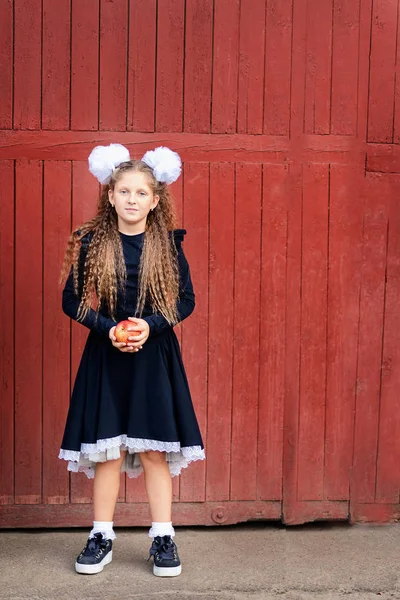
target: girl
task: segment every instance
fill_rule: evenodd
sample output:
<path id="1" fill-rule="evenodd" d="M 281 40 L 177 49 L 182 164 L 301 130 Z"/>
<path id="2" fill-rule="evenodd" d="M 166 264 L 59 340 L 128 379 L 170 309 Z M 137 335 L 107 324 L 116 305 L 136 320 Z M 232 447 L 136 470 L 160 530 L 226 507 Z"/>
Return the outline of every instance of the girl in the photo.
<path id="1" fill-rule="evenodd" d="M 74 386 L 59 457 L 68 461 L 68 471 L 81 471 L 94 480 L 94 523 L 86 544 L 75 563 L 77 573 L 96 574 L 112 561 L 113 518 L 119 487 L 120 471 L 126 471 L 129 477 L 137 477 L 143 469 L 152 520 L 149 536 L 153 539 L 149 557 L 154 556 L 153 573 L 158 576 L 174 576 L 182 573 L 171 518 L 172 492 L 171 476 L 176 476 L 191 462 L 205 458 L 202 440 L 195 414 L 177 340 L 172 327 L 192 313 L 195 302 L 189 267 L 181 246 L 186 230 L 173 230 L 175 221 L 172 201 L 168 185 L 180 177 L 181 163 L 179 156 L 166 147 L 147 152 L 141 160 L 131 160 L 127 149 L 117 143 L 106 147 L 96 147 L 89 157 L 89 169 L 105 187 L 101 195 L 96 216 L 73 232 L 69 240 L 63 267 L 63 276 L 66 280 L 62 304 L 64 312 L 90 329 Z M 117 322 L 130 319 L 131 324 L 128 342 L 118 342 L 115 333 Z"/>

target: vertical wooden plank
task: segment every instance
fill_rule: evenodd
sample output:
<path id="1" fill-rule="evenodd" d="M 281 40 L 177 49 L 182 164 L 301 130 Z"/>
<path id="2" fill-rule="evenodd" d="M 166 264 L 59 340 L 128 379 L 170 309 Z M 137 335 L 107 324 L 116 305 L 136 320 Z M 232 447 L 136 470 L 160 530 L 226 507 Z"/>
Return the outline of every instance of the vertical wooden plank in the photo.
<path id="1" fill-rule="evenodd" d="M 260 325 L 260 386 L 258 420 L 257 498 L 263 500 L 280 500 L 282 496 L 283 456 L 283 428 L 285 385 L 285 332 L 286 286 L 287 220 L 287 167 L 280 165 L 272 165 L 264 164 L 263 169 L 262 237 L 261 286 Z"/>
<path id="2" fill-rule="evenodd" d="M 370 54 L 370 76 L 369 99 L 368 132 L 368 142 L 392 142 L 393 138 L 394 99 L 395 79 L 396 41 L 398 10 L 398 2 L 385 2 L 385 0 L 374 0 L 373 4 L 372 25 L 372 38 Z"/>
<path id="3" fill-rule="evenodd" d="M 59 277 L 65 250 L 65 239 L 69 236 L 71 209 L 71 163 L 64 161 L 50 161 L 44 164 L 44 218 L 43 229 L 45 244 L 43 282 L 43 371 L 44 375 L 43 388 L 43 503 L 48 504 L 69 503 L 69 480 L 65 462 L 58 459 L 59 447 L 64 428 L 64 416 L 68 408 L 70 388 L 70 324 L 61 310 Z"/>
<path id="4" fill-rule="evenodd" d="M 334 0 L 333 7 L 333 29 L 332 84 L 331 129 L 332 135 L 357 135 L 357 111 L 358 73 L 360 22 L 360 6 L 358 2 L 349 2 L 345 0 Z"/>
<path id="5" fill-rule="evenodd" d="M 181 132 L 183 128 L 183 77 L 184 43 L 184 0 L 165 0 L 158 4 L 157 11 L 158 16 L 157 23 L 157 63 L 156 86 L 156 131 L 165 132 Z"/>
<path id="6" fill-rule="evenodd" d="M 43 315 L 42 306 L 42 167 L 41 161 L 31 161 L 19 160 L 16 164 L 16 225 L 15 242 L 16 246 L 15 263 L 15 503 L 20 504 L 29 504 L 40 503 L 42 499 L 42 341 L 42 319 Z"/>
<path id="7" fill-rule="evenodd" d="M 330 192 L 329 260 L 328 295 L 328 333 L 325 467 L 324 495 L 326 500 L 347 500 L 349 496 L 349 485 L 353 446 L 358 332 L 359 322 L 360 280 L 362 249 L 362 232 L 363 198 L 360 193 L 361 183 L 361 173 L 355 172 L 352 166 L 331 165 Z"/>
<path id="8" fill-rule="evenodd" d="M 400 79 L 396 69 L 395 73 L 395 87 L 394 110 L 394 121 L 393 125 L 394 129 L 393 134 L 393 142 L 397 144 L 400 142 Z M 400 63 L 400 6 L 399 4 L 397 27 L 396 54 L 396 63 L 395 61 L 396 68 Z"/>
<path id="9" fill-rule="evenodd" d="M 209 287 L 209 348 L 207 439 L 206 501 L 229 501 L 230 479 L 232 398 L 233 356 L 234 245 L 235 202 L 234 181 L 234 165 L 222 162 L 210 164 L 210 260 Z M 220 201 L 223 195 L 224 202 Z"/>
<path id="10" fill-rule="evenodd" d="M 42 129 L 65 130 L 69 129 L 70 119 L 70 46 L 71 42 L 70 35 L 71 24 L 70 5 L 70 0 L 60 0 L 56 3 L 51 0 L 43 0 L 43 47 L 42 70 Z"/>
<path id="11" fill-rule="evenodd" d="M 72 165 L 72 228 L 76 227 L 80 224 L 90 219 L 95 215 L 98 197 L 99 186 L 96 180 L 88 170 L 86 162 L 74 162 Z M 73 320 L 71 334 L 71 390 L 74 383 L 76 374 L 82 354 L 89 330 L 85 327 Z M 86 503 L 91 502 L 93 498 L 92 481 L 88 480 L 85 474 L 81 473 L 71 473 L 70 495 L 71 503 Z"/>
<path id="12" fill-rule="evenodd" d="M 220 0 L 214 4 L 214 43 L 212 89 L 212 110 L 211 133 L 235 133 L 237 129 L 237 91 L 238 69 L 238 49 L 240 6 L 240 0 Z"/>
<path id="13" fill-rule="evenodd" d="M 212 61 L 212 37 L 213 15 L 213 0 L 187 0 L 186 5 L 185 63 L 184 68 L 184 132 L 210 133 L 211 109 L 211 83 Z"/>
<path id="14" fill-rule="evenodd" d="M 99 117 L 98 95 L 99 79 L 99 2 L 92 2 L 88 11 L 88 5 L 78 0 L 72 0 L 71 55 L 71 130 L 97 130 Z"/>
<path id="15" fill-rule="evenodd" d="M 0 417 L 0 504 L 12 504 L 14 500 L 14 265 L 14 228 L 15 224 L 14 209 L 14 161 L 0 161 L 0 178 L 2 182 L 2 195 L 7 201 L 0 202 L 0 223 L 2 223 L 2 230 L 0 238 L 0 296 L 2 300 L 2 309 L 0 315 L 0 329 L 2 333 L 0 341 L 0 388 L 1 392 Z"/>
<path id="16" fill-rule="evenodd" d="M 332 38 L 332 0 L 307 0 L 307 38 L 305 96 L 305 120 L 304 127 L 306 133 L 325 134 L 330 133 L 331 66 Z"/>
<path id="17" fill-rule="evenodd" d="M 127 129 L 131 131 L 154 132 L 155 95 L 156 77 L 156 27 L 157 19 L 156 0 L 129 0 L 129 55 L 128 78 L 128 112 Z"/>
<path id="18" fill-rule="evenodd" d="M 257 446 L 259 379 L 259 330 L 260 308 L 261 218 L 261 166 L 252 164 L 237 164 L 236 169 L 235 245 L 234 329 L 233 392 L 231 475 L 231 500 L 251 500 L 256 498 L 257 474 Z"/>
<path id="19" fill-rule="evenodd" d="M 399 502 L 400 474 L 400 400 L 399 396 L 400 382 L 400 349 L 399 338 L 400 306 L 399 302 L 400 292 L 400 213 L 398 205 L 398 201 L 400 190 L 400 179 L 398 174 L 390 176 L 390 198 L 387 249 L 384 328 L 382 362 L 381 367 L 381 394 L 378 455 L 377 462 L 376 502 L 397 504 Z"/>
<path id="20" fill-rule="evenodd" d="M 265 47 L 265 0 L 242 0 L 240 15 L 240 29 L 239 38 L 240 42 L 239 57 L 238 102 L 237 133 L 261 134 L 263 130 L 264 68 L 265 60 L 264 53 L 259 50 Z"/>
<path id="21" fill-rule="evenodd" d="M 285 359 L 285 391 L 284 414 L 283 456 L 283 518 L 285 523 L 294 523 L 302 520 L 297 508 L 298 419 L 299 415 L 300 342 L 301 271 L 302 170 L 301 161 L 295 159 L 290 166 L 288 181 L 288 213 L 287 246 L 286 301 L 285 337 L 286 348 Z M 293 14 L 292 27 L 293 31 L 291 77 L 290 112 L 290 137 L 295 141 L 301 137 L 304 131 L 305 56 L 306 40 L 306 0 L 293 3 Z"/>
<path id="22" fill-rule="evenodd" d="M 300 348 L 301 356 L 300 379 L 298 462 L 298 500 L 322 500 L 324 480 L 324 441 L 325 420 L 327 317 L 328 208 L 329 181 L 329 165 L 305 164 L 303 168 L 303 207 L 302 230 L 302 288 L 301 311 L 301 337 Z"/>
<path id="23" fill-rule="evenodd" d="M 300 350 L 300 337 L 301 277 L 301 254 L 302 248 L 301 239 L 302 199 L 302 165 L 296 164 L 290 167 L 289 189 L 290 199 L 288 206 L 287 270 L 286 289 L 286 321 L 285 390 L 284 427 L 284 434 L 283 499 L 283 516 L 285 524 L 301 521 L 301 516 L 296 508 L 297 494 L 298 435 L 299 409 Z M 298 24 L 297 16 L 303 15 L 300 4 L 295 11 L 294 24 Z M 297 122 L 295 128 L 296 132 L 298 128 Z"/>
<path id="24" fill-rule="evenodd" d="M 265 59 L 264 133 L 272 135 L 288 135 L 289 131 L 290 117 L 292 47 L 292 17 L 293 11 L 292 0 L 280 1 L 282 0 L 267 0 L 266 10 Z M 296 49 L 293 55 L 293 60 L 298 60 L 299 56 Z"/>
<path id="25" fill-rule="evenodd" d="M 382 350 L 387 242 L 389 190 L 381 175 L 367 174 L 362 191 L 365 199 L 360 308 L 360 318 L 357 375 L 354 453 L 351 495 L 352 502 L 364 502 L 371 503 L 375 502 L 376 470 L 377 462 Z"/>
<path id="26" fill-rule="evenodd" d="M 42 22 L 41 3 L 34 0 L 14 0 L 14 7 L 14 88 L 14 129 L 39 129 L 41 124 L 41 52 Z"/>
<path id="27" fill-rule="evenodd" d="M 128 20 L 128 0 L 100 0 L 100 55 L 99 126 L 99 130 L 126 131 L 127 87 L 127 68 Z"/>
<path id="28" fill-rule="evenodd" d="M 307 10 L 307 0 L 300 0 L 293 5 L 292 27 L 293 31 L 292 35 L 291 54 L 291 71 L 290 76 L 291 80 L 290 93 L 290 136 L 294 141 L 304 134 L 304 118 L 306 63 L 306 42 L 307 24 L 306 20 Z M 266 113 L 269 111 L 267 102 L 265 108 Z M 266 86 L 268 86 L 268 78 L 266 78 Z"/>
<path id="29" fill-rule="evenodd" d="M 12 0 L 5 0 L 0 5 L 0 55 L 2 59 L 0 62 L 0 80 L 2 83 L 0 91 L 0 129 L 12 129 L 13 125 L 13 32 L 13 4 Z"/>
<path id="30" fill-rule="evenodd" d="M 369 91 L 370 56 L 371 38 L 372 33 L 371 28 L 372 8 L 373 0 L 360 0 L 360 24 L 359 45 L 358 60 L 359 64 L 358 71 L 357 117 L 357 136 L 359 140 L 367 141 L 368 117 Z"/>
<path id="31" fill-rule="evenodd" d="M 209 163 L 186 163 L 184 177 L 184 225 L 188 232 L 184 245 L 184 249 L 190 266 L 196 297 L 196 308 L 194 313 L 182 326 L 183 331 L 182 342 L 184 360 L 194 405 L 202 435 L 205 436 L 207 424 L 207 384 L 208 362 L 207 358 L 208 340 L 208 283 L 209 231 Z M 180 496 L 180 501 L 187 502 L 205 501 L 205 461 L 200 461 L 192 465 L 181 475 Z"/>

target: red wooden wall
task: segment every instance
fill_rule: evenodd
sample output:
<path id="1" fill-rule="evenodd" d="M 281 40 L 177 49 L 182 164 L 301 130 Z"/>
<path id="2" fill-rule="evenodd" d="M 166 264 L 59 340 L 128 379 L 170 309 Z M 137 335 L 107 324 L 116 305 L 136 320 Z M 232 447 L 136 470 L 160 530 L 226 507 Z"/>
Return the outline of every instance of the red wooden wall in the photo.
<path id="1" fill-rule="evenodd" d="M 0 392 L 0 526 L 55 526 L 88 525 L 91 521 L 91 483 L 81 474 L 67 474 L 66 463 L 57 458 L 73 380 L 87 331 L 62 315 L 57 279 L 69 229 L 93 215 L 98 186 L 87 170 L 87 157 L 94 144 L 123 142 L 137 158 L 156 145 L 167 144 L 182 154 L 185 175 L 174 187 L 181 223 L 189 230 L 185 248 L 191 264 L 198 300 L 197 310 L 180 332 L 185 361 L 206 446 L 208 462 L 194 465 L 174 483 L 176 524 L 230 523 L 250 519 L 280 519 L 289 524 L 320 519 L 349 519 L 353 521 L 393 521 L 400 517 L 400 239 L 400 106 L 398 0 L 68 0 L 2 0 L 0 7 L 0 173 L 1 188 L 0 287 Z M 143 482 L 122 479 L 115 521 L 120 525 L 148 524 Z"/>

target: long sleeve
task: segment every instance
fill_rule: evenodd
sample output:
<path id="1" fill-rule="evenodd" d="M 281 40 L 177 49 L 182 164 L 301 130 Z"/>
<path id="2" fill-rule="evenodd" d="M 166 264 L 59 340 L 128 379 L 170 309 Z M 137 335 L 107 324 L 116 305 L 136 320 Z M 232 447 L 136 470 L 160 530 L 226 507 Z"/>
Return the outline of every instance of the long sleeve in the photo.
<path id="1" fill-rule="evenodd" d="M 193 311 L 195 306 L 195 296 L 191 279 L 189 266 L 183 251 L 179 243 L 178 248 L 178 260 L 180 276 L 180 292 L 177 306 L 178 318 L 180 322 L 187 318 Z M 161 333 L 166 329 L 172 327 L 162 315 L 154 314 L 143 319 L 149 324 L 151 336 Z"/>
<path id="2" fill-rule="evenodd" d="M 66 283 L 62 295 L 62 308 L 65 314 L 71 318 L 77 321 L 78 310 L 83 286 L 83 269 L 88 247 L 88 241 L 83 239 L 80 253 L 78 269 L 78 295 L 76 295 L 74 288 L 72 268 Z M 102 336 L 108 337 L 110 329 L 118 323 L 110 319 L 90 308 L 84 319 L 78 322 Z"/>

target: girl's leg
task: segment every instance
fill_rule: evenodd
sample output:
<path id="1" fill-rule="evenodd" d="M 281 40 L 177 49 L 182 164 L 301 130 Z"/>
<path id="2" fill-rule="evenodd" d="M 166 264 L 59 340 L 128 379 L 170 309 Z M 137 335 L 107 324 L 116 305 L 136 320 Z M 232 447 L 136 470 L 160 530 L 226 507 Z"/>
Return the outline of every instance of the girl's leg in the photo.
<path id="1" fill-rule="evenodd" d="M 164 452 L 153 451 L 140 453 L 140 459 L 143 467 L 147 494 L 149 502 L 152 521 L 160 523 L 171 522 L 172 508 L 172 483 L 169 469 Z"/>
<path id="2" fill-rule="evenodd" d="M 113 518 L 120 485 L 120 471 L 126 452 L 122 450 L 120 458 L 97 463 L 96 468 L 94 482 L 94 521 L 113 521 Z"/>
<path id="3" fill-rule="evenodd" d="M 78 573 L 87 574 L 95 574 L 101 572 L 105 565 L 109 564 L 112 560 L 112 540 L 116 538 L 113 529 L 113 517 L 120 484 L 120 473 L 121 465 L 124 459 L 126 451 L 121 451 L 120 458 L 97 463 L 95 472 L 94 485 L 94 519 L 93 528 L 89 535 L 89 538 L 85 547 L 77 558 L 75 568 Z"/>
<path id="4" fill-rule="evenodd" d="M 139 454 L 143 466 L 147 493 L 149 502 L 152 520 L 152 525 L 149 535 L 153 540 L 149 557 L 154 556 L 153 574 L 157 576 L 170 577 L 180 575 L 182 568 L 176 545 L 173 539 L 175 532 L 171 522 L 172 506 L 172 481 L 165 453 L 156 451 L 151 451 Z"/>

